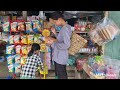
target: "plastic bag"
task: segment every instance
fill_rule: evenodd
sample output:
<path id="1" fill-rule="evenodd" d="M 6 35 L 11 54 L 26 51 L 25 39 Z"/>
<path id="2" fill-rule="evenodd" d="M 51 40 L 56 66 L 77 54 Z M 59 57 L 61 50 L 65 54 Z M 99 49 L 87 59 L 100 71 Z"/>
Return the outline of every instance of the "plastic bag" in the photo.
<path id="1" fill-rule="evenodd" d="M 8 68 L 9 72 L 14 72 L 14 65 L 12 64 L 7 66 L 9 67 Z"/>
<path id="2" fill-rule="evenodd" d="M 19 44 L 20 42 L 20 35 L 15 35 L 14 38 L 14 42 L 15 44 Z"/>
<path id="3" fill-rule="evenodd" d="M 32 44 L 33 43 L 34 35 L 29 35 L 27 36 L 28 42 L 28 44 Z"/>
<path id="4" fill-rule="evenodd" d="M 14 36 L 12 35 L 10 36 L 9 37 L 9 44 L 14 44 Z"/>
<path id="5" fill-rule="evenodd" d="M 21 65 L 20 64 L 16 64 L 14 65 L 15 69 L 15 72 L 16 74 L 21 72 Z"/>
<path id="6" fill-rule="evenodd" d="M 21 35 L 21 44 L 27 44 L 27 36 L 25 35 Z"/>
<path id="7" fill-rule="evenodd" d="M 14 45 L 6 45 L 6 54 L 14 54 L 15 53 L 14 49 Z"/>
<path id="8" fill-rule="evenodd" d="M 16 55 L 15 56 L 15 63 L 20 63 L 21 56 L 18 54 Z"/>
<path id="9" fill-rule="evenodd" d="M 93 30 L 89 32 L 90 37 L 94 43 L 96 43 L 101 46 L 107 43 L 112 40 L 118 35 L 119 35 L 120 31 L 120 30 L 116 24 L 111 20 L 109 18 L 105 17 L 102 21 L 101 19 L 101 22 L 98 23 Z"/>
<path id="10" fill-rule="evenodd" d="M 22 66 L 26 64 L 27 58 L 27 56 L 22 56 L 21 59 L 21 64 Z"/>
<path id="11" fill-rule="evenodd" d="M 38 20 L 34 20 L 32 21 L 33 25 L 33 30 L 35 33 L 39 33 L 41 30 L 41 26 L 39 21 Z"/>
<path id="12" fill-rule="evenodd" d="M 8 66 L 9 65 L 10 65 L 14 63 L 14 56 L 12 55 L 7 55 L 9 56 L 6 56 Z"/>
<path id="13" fill-rule="evenodd" d="M 24 22 L 18 22 L 18 31 L 25 31 L 25 29 Z"/>
<path id="14" fill-rule="evenodd" d="M 28 33 L 33 32 L 32 27 L 32 23 L 30 22 L 25 22 L 26 26 L 26 33 Z"/>
<path id="15" fill-rule="evenodd" d="M 21 45 L 17 45 L 15 48 L 16 52 L 16 54 L 20 54 L 21 52 Z"/>
<path id="16" fill-rule="evenodd" d="M 21 50 L 23 55 L 27 55 L 28 54 L 27 47 L 26 45 L 25 45 L 21 47 Z"/>

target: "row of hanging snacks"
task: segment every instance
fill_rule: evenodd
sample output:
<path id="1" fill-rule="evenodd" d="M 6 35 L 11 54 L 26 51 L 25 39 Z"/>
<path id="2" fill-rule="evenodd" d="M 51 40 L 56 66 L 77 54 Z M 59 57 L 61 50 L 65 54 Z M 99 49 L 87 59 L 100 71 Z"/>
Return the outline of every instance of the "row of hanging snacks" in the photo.
<path id="1" fill-rule="evenodd" d="M 10 35 L 9 37 L 9 41 L 8 39 L 9 44 L 29 44 L 36 43 L 40 44 L 41 42 L 42 41 L 38 39 L 41 37 L 41 34 L 36 34 L 34 35 Z"/>

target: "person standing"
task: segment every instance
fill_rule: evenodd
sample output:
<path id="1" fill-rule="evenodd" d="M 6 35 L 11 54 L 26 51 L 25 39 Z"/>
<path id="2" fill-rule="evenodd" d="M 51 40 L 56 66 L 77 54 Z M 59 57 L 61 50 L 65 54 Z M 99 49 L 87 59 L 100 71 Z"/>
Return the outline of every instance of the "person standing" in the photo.
<path id="1" fill-rule="evenodd" d="M 70 46 L 70 40 L 72 33 L 71 26 L 66 23 L 64 17 L 63 19 L 63 15 L 58 12 L 53 12 L 51 16 L 51 17 L 53 20 L 55 25 L 59 26 L 63 26 L 62 27 L 60 31 L 58 34 L 58 36 L 54 27 L 53 29 L 52 27 L 51 31 L 55 34 L 56 38 L 56 41 L 54 41 L 51 39 L 46 43 L 50 45 L 51 45 L 51 46 L 53 49 L 53 58 L 55 66 L 55 73 L 59 80 L 60 79 L 68 79 L 67 74 L 66 67 L 68 59 L 68 49 Z"/>

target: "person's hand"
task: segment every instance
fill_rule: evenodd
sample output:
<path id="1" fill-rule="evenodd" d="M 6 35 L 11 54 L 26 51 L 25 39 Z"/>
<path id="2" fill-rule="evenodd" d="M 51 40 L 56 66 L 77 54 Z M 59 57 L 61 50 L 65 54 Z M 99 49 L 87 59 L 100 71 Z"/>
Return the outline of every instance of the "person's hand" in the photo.
<path id="1" fill-rule="evenodd" d="M 52 33 L 56 35 L 56 30 L 53 26 L 51 29 Z"/>

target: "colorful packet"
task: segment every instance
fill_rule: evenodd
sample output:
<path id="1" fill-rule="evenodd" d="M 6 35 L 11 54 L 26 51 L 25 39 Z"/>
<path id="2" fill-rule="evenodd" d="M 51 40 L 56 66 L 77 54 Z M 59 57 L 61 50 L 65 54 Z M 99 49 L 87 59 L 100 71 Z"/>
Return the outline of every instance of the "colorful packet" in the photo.
<path id="1" fill-rule="evenodd" d="M 14 36 L 12 35 L 10 36 L 9 37 L 9 44 L 14 44 Z"/>
<path id="2" fill-rule="evenodd" d="M 24 22 L 18 22 L 18 30 L 21 31 L 25 31 L 25 29 Z"/>
<path id="3" fill-rule="evenodd" d="M 20 54 L 21 52 L 21 45 L 17 45 L 15 48 L 16 52 L 16 54 Z"/>
<path id="4" fill-rule="evenodd" d="M 5 58 L 7 59 L 7 63 L 8 65 L 13 64 L 14 56 L 15 55 L 9 55 Z"/>
<path id="5" fill-rule="evenodd" d="M 21 72 L 21 64 L 15 64 L 15 72 L 16 74 Z"/>
<path id="6" fill-rule="evenodd" d="M 23 56 L 22 58 L 21 56 L 21 64 L 22 66 L 26 64 L 27 58 L 27 56 Z"/>
<path id="7" fill-rule="evenodd" d="M 39 45 L 40 41 L 40 38 L 39 40 L 40 35 L 38 34 L 36 35 L 34 35 L 34 43 L 38 43 Z"/>
<path id="8" fill-rule="evenodd" d="M 6 23 L 2 24 L 3 30 L 5 32 L 9 32 L 10 30 L 10 23 L 8 22 L 4 22 Z"/>
<path id="9" fill-rule="evenodd" d="M 42 32 L 42 34 L 45 38 L 46 37 L 50 36 L 50 31 L 46 29 L 45 28 Z"/>
<path id="10" fill-rule="evenodd" d="M 6 45 L 6 54 L 14 54 L 15 53 L 14 49 L 14 45 Z"/>
<path id="11" fill-rule="evenodd" d="M 17 22 L 13 22 L 12 24 L 11 22 L 11 30 L 12 32 L 16 32 L 17 30 Z"/>
<path id="12" fill-rule="evenodd" d="M 26 26 L 26 33 L 34 32 L 32 30 L 32 26 L 31 22 L 25 22 Z"/>
<path id="13" fill-rule="evenodd" d="M 15 63 L 20 63 L 21 61 L 20 62 L 21 56 L 18 54 L 16 54 L 15 57 Z"/>
<path id="14" fill-rule="evenodd" d="M 21 35 L 21 43 L 23 44 L 27 44 L 27 36 L 25 35 Z"/>
<path id="15" fill-rule="evenodd" d="M 46 44 L 41 44 L 40 47 L 41 47 L 40 50 L 42 52 L 46 52 L 47 50 L 46 51 L 47 47 L 46 49 Z"/>
<path id="16" fill-rule="evenodd" d="M 21 50 L 23 55 L 27 55 L 28 54 L 27 47 L 26 45 L 25 45 L 21 47 Z"/>
<path id="17" fill-rule="evenodd" d="M 15 44 L 19 44 L 20 42 L 20 35 L 15 35 L 14 38 L 14 42 Z"/>
<path id="18" fill-rule="evenodd" d="M 14 65 L 12 64 L 7 66 L 9 67 L 8 68 L 9 72 L 14 72 Z"/>
<path id="19" fill-rule="evenodd" d="M 34 35 L 29 35 L 27 36 L 28 42 L 28 44 L 32 44 L 33 42 Z"/>
<path id="20" fill-rule="evenodd" d="M 33 30 L 35 33 L 39 33 L 41 30 L 41 26 L 38 20 L 33 20 L 32 22 L 33 26 Z"/>

